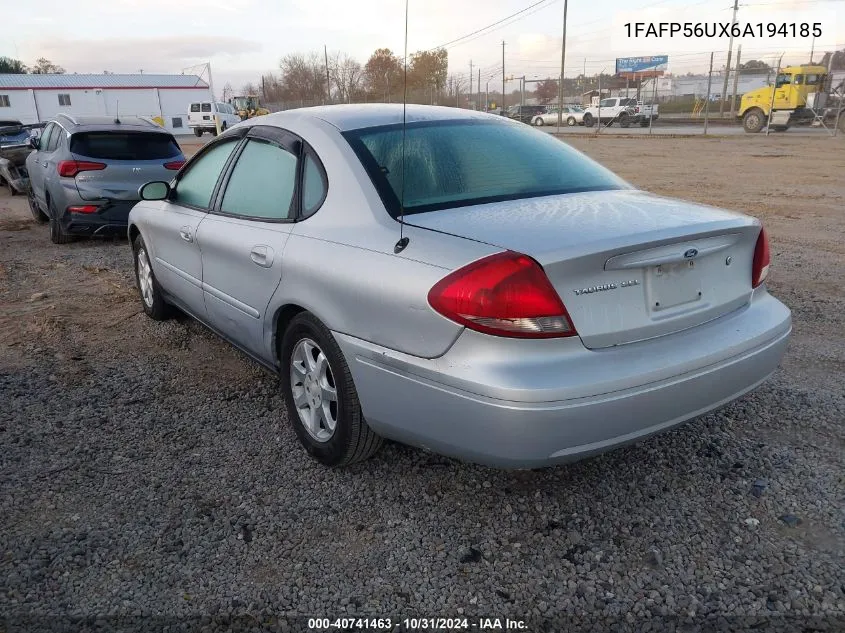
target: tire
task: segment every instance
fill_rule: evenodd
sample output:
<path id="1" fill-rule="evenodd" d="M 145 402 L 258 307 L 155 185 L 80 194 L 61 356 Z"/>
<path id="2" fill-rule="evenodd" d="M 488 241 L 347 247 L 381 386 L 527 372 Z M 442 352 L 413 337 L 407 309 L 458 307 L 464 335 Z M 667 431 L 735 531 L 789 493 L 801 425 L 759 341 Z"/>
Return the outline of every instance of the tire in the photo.
<path id="1" fill-rule="evenodd" d="M 566 122 L 569 127 L 571 127 L 575 126 L 577 122 L 576 122 L 575 118 L 570 116 L 571 117 L 568 117 Z"/>
<path id="2" fill-rule="evenodd" d="M 540 117 L 536 117 L 533 122 L 533 125 L 539 127 L 544 125 L 544 120 Z"/>
<path id="3" fill-rule="evenodd" d="M 363 416 L 358 397 L 346 360 L 330 331 L 312 313 L 302 312 L 293 318 L 283 335 L 280 350 L 282 387 L 289 420 L 300 442 L 311 457 L 326 466 L 341 467 L 368 459 L 380 449 L 384 440 L 370 429 Z M 306 419 L 315 421 L 306 427 Z"/>
<path id="4" fill-rule="evenodd" d="M 48 205 L 50 210 L 49 221 L 49 231 L 51 241 L 55 244 L 67 244 L 73 241 L 73 237 L 65 232 L 58 218 L 58 212 L 52 201 L 48 199 Z"/>
<path id="5" fill-rule="evenodd" d="M 197 137 L 201 137 L 203 134 L 203 130 L 200 128 L 196 128 L 195 127 L 194 132 Z"/>
<path id="6" fill-rule="evenodd" d="M 49 222 L 49 217 L 39 208 L 34 192 L 31 188 L 27 196 L 29 209 L 35 221 L 42 224 Z"/>
<path id="7" fill-rule="evenodd" d="M 620 126 L 623 128 L 629 128 L 630 126 L 630 119 L 629 115 L 625 114 L 622 114 L 619 119 Z"/>
<path id="8" fill-rule="evenodd" d="M 762 110 L 758 108 L 753 108 L 748 110 L 743 117 L 743 127 L 746 133 L 757 133 L 762 130 L 766 123 L 766 117 Z"/>
<path id="9" fill-rule="evenodd" d="M 589 127 L 589 128 L 593 127 L 593 126 L 595 122 L 594 118 L 591 113 L 586 113 L 583 118 L 583 123 L 585 127 Z"/>
<path id="10" fill-rule="evenodd" d="M 158 321 L 166 320 L 172 313 L 171 307 L 164 299 L 159 285 L 152 270 L 146 245 L 142 237 L 138 235 L 132 245 L 135 279 L 144 312 L 152 319 Z"/>

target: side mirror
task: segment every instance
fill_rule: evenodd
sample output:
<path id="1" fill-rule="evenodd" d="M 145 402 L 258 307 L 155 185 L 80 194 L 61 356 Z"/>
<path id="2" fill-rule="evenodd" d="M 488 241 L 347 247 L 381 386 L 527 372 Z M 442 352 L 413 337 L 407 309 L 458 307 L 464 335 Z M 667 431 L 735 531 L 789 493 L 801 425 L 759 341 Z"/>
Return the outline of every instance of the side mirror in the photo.
<path id="1" fill-rule="evenodd" d="M 31 136 L 29 139 L 29 147 L 33 149 L 39 149 L 40 139 L 38 136 Z"/>
<path id="2" fill-rule="evenodd" d="M 168 183 L 160 181 L 152 181 L 141 186 L 138 191 L 139 195 L 142 200 L 164 200 L 169 197 L 171 190 L 170 186 Z"/>

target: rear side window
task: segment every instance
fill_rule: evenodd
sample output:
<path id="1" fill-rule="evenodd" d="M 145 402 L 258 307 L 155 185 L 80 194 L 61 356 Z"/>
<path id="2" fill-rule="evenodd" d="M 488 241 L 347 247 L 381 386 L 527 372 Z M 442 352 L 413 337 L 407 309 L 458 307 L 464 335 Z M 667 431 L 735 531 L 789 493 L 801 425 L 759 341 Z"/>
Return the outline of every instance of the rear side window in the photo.
<path id="1" fill-rule="evenodd" d="M 217 181 L 227 161 L 239 140 L 235 139 L 210 148 L 195 160 L 181 177 L 176 186 L 176 194 L 175 201 L 180 204 L 203 208 L 208 207 Z"/>
<path id="2" fill-rule="evenodd" d="M 193 113 L 200 112 L 200 104 L 198 103 L 192 103 L 190 107 L 190 111 Z"/>
<path id="3" fill-rule="evenodd" d="M 322 171 L 312 156 L 306 154 L 303 175 L 303 186 L 302 209 L 304 215 L 312 213 L 318 208 L 326 193 L 326 185 Z"/>
<path id="4" fill-rule="evenodd" d="M 181 151 L 174 138 L 170 134 L 135 132 L 105 132 L 88 132 L 74 134 L 71 140 L 71 152 L 87 157 L 105 160 L 156 160 L 172 158 L 180 155 Z"/>
<path id="5" fill-rule="evenodd" d="M 63 129 L 57 126 L 56 126 L 50 138 L 49 143 L 47 147 L 47 151 L 54 151 L 58 148 L 61 138 L 64 133 Z"/>
<path id="6" fill-rule="evenodd" d="M 240 155 L 227 184 L 221 207 L 222 212 L 233 215 L 277 220 L 290 218 L 297 173 L 297 159 L 295 155 L 275 145 L 251 138 Z"/>
<path id="7" fill-rule="evenodd" d="M 202 112 L 211 112 L 211 103 L 202 103 L 201 106 Z"/>

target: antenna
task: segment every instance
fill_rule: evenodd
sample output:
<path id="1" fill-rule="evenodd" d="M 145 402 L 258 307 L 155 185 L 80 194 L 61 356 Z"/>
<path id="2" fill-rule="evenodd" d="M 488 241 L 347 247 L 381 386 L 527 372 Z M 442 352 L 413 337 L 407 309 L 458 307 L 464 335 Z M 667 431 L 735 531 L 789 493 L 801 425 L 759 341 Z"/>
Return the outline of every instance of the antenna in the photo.
<path id="1" fill-rule="evenodd" d="M 114 121 L 115 124 L 120 124 L 119 115 L 119 100 L 116 100 L 116 113 Z"/>
<path id="2" fill-rule="evenodd" d="M 404 203 L 405 181 L 405 148 L 406 126 L 407 88 L 407 59 L 408 55 L 407 51 L 408 31 L 408 8 L 409 0 L 405 0 L 405 29 L 404 52 L 403 105 L 402 130 L 402 143 L 401 160 L 402 164 L 401 179 L 400 208 L 400 239 L 394 247 L 394 253 L 398 254 L 408 245 L 409 239 L 403 235 L 404 223 Z"/>

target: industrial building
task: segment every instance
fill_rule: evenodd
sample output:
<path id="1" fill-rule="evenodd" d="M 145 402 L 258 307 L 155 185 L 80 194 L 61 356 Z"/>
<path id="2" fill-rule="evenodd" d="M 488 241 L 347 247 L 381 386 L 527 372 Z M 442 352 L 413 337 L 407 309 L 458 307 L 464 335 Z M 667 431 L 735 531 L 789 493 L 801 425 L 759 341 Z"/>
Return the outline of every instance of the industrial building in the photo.
<path id="1" fill-rule="evenodd" d="M 75 74 L 0 74 L 0 120 L 18 120 L 26 124 L 46 121 L 61 113 L 82 115 L 97 114 L 110 116 L 133 115 L 150 117 L 175 134 L 192 133 L 187 126 L 190 103 L 201 101 L 212 101 L 212 92 L 207 82 L 195 75 L 131 74 Z"/>

